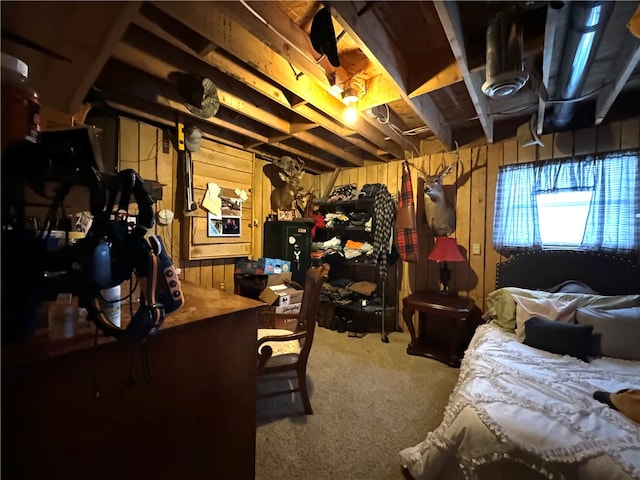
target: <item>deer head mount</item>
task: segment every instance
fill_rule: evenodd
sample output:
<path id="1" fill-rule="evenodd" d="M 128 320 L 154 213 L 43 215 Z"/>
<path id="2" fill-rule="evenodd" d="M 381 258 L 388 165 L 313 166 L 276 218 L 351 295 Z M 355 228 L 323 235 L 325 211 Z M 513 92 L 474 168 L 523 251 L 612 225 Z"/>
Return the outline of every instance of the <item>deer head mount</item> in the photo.
<path id="1" fill-rule="evenodd" d="M 304 192 L 304 188 L 302 184 L 302 179 L 305 173 L 303 169 L 304 163 L 301 159 L 288 156 L 284 156 L 274 160 L 272 164 L 268 164 L 263 167 L 263 171 L 270 181 L 274 189 L 271 194 L 270 198 L 272 211 L 287 210 L 295 208 L 304 210 L 305 203 L 304 200 L 309 197 L 309 192 Z"/>
<path id="2" fill-rule="evenodd" d="M 424 194 L 425 216 L 429 230 L 436 236 L 445 237 L 450 235 L 455 231 L 456 225 L 456 217 L 455 208 L 446 201 L 443 185 L 443 178 L 452 173 L 455 169 L 459 159 L 459 155 L 456 155 L 456 160 L 450 164 L 446 166 L 443 155 L 441 166 L 440 164 L 435 173 L 431 175 L 423 168 L 411 163 L 408 163 L 418 171 L 418 175 L 424 182 Z"/>

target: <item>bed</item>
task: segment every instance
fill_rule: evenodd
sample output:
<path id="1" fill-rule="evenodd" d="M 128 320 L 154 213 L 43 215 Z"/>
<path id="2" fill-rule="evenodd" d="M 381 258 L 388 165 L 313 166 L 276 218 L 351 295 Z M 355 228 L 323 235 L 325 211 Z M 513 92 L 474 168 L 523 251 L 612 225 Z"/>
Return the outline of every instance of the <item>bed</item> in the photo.
<path id="1" fill-rule="evenodd" d="M 478 327 L 463 358 L 457 384 L 449 399 L 441 424 L 421 442 L 400 452 L 402 467 L 413 479 L 608 479 L 640 479 L 640 425 L 624 414 L 592 398 L 595 391 L 615 392 L 625 388 L 640 388 L 640 267 L 627 260 L 613 256 L 572 252 L 539 252 L 517 255 L 498 265 L 496 290 L 487 296 L 486 323 Z"/>

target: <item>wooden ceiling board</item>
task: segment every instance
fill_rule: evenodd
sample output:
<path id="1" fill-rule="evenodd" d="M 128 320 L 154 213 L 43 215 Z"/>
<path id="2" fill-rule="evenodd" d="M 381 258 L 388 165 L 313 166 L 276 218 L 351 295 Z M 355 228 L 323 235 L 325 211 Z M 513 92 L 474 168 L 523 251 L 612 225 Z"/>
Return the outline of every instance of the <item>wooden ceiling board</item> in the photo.
<path id="1" fill-rule="evenodd" d="M 509 135 L 535 111 L 547 112 L 539 121 L 547 133 L 554 131 L 548 119 L 559 99 L 557 89 L 569 19 L 569 2 L 549 16 L 550 2 L 448 1 L 446 11 L 433 2 L 393 1 L 245 1 L 216 2 L 2 2 L 3 51 L 20 57 L 31 66 L 31 82 L 47 105 L 69 112 L 79 105 L 94 85 L 102 88 L 109 104 L 124 113 L 171 126 L 180 115 L 200 126 L 206 137 L 273 158 L 286 154 L 303 157 L 310 172 L 330 171 L 337 166 L 351 166 L 402 158 L 407 151 L 415 153 L 421 139 L 429 139 L 430 149 L 450 149 L 454 138 L 460 143 L 498 140 Z M 640 2 L 616 2 L 599 50 L 585 83 L 583 93 L 597 92 L 576 104 L 576 117 L 568 129 L 636 116 L 640 87 L 639 48 L 624 25 Z M 485 98 L 478 88 L 485 76 L 486 29 L 496 12 L 516 4 L 523 18 L 524 61 L 526 69 L 546 79 L 549 101 L 543 104 L 528 85 L 512 98 L 497 100 Z M 211 77 L 218 88 L 221 105 L 216 117 L 201 120 L 187 112 L 179 94 L 179 77 L 188 73 Z M 313 16 L 325 5 L 331 12 L 342 67 L 336 69 L 313 49 L 309 36 Z M 330 88 L 335 77 L 343 86 L 354 77 L 360 86 L 359 119 L 351 126 L 344 119 L 346 106 Z M 60 58 L 37 51 L 14 40 L 17 33 L 55 52 Z M 389 123 L 381 122 L 367 112 L 385 112 L 388 107 Z M 544 38 L 553 32 L 553 49 L 544 50 Z M 553 27 L 545 32 L 549 18 Z"/>

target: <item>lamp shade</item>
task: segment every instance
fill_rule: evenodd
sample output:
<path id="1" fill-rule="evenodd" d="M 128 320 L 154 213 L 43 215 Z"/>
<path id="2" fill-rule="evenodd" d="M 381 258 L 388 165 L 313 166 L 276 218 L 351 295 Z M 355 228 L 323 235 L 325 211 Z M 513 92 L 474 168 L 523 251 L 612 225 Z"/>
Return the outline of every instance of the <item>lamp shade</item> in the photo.
<path id="1" fill-rule="evenodd" d="M 429 260 L 444 262 L 461 262 L 466 260 L 461 254 L 455 238 L 445 237 L 436 237 L 436 239 L 434 247 L 428 256 Z"/>

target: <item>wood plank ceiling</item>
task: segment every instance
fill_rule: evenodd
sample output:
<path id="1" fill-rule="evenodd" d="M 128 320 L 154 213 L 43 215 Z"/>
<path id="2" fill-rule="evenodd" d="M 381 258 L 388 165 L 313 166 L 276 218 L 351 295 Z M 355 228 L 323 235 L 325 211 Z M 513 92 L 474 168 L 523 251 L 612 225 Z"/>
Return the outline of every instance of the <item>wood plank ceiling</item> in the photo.
<path id="1" fill-rule="evenodd" d="M 31 66 L 31 80 L 45 102 L 63 111 L 76 111 L 84 100 L 105 100 L 112 110 L 135 115 L 172 128 L 177 121 L 200 126 L 206 137 L 254 152 L 269 160 L 288 154 L 303 159 L 310 173 L 416 156 L 424 139 L 432 151 L 444 151 L 471 142 L 493 142 L 516 134 L 516 128 L 536 113 L 538 134 L 558 129 L 547 119 L 558 103 L 562 71 L 573 6 L 559 2 L 415 2 L 398 1 L 332 2 L 300 1 L 146 2 L 2 2 L 3 51 L 23 59 Z M 637 115 L 640 86 L 640 42 L 626 27 L 639 2 L 610 2 L 613 6 L 577 98 L 572 121 L 562 128 L 575 128 Z M 488 98 L 481 89 L 486 76 L 486 36 L 489 23 L 508 7 L 513 9 L 523 32 L 523 66 L 532 78 L 517 94 L 501 99 Z M 215 116 L 206 119 L 193 116 L 185 106 L 180 87 L 189 76 L 208 77 L 216 84 L 220 107 Z M 313 48 L 309 34 L 314 16 L 325 5 L 331 13 L 340 64 L 337 68 Z M 344 117 L 347 108 L 332 86 L 355 88 L 359 98 L 357 120 L 350 124 Z M 535 81 L 538 76 L 546 88 L 547 96 L 540 96 Z"/>

